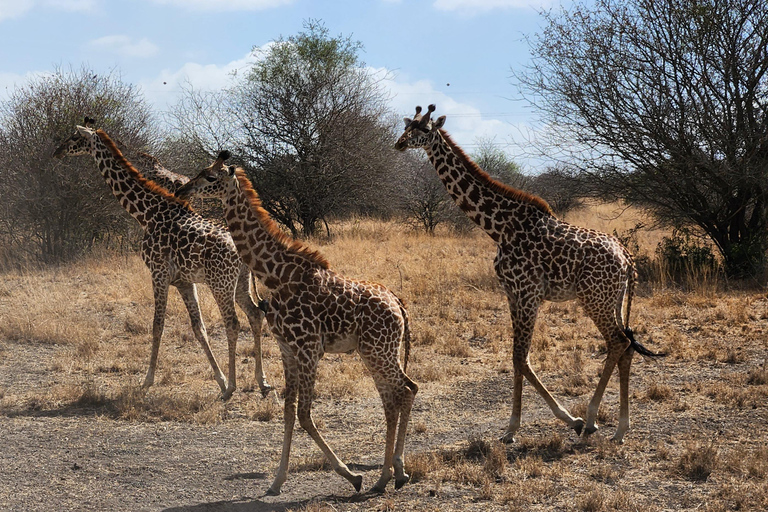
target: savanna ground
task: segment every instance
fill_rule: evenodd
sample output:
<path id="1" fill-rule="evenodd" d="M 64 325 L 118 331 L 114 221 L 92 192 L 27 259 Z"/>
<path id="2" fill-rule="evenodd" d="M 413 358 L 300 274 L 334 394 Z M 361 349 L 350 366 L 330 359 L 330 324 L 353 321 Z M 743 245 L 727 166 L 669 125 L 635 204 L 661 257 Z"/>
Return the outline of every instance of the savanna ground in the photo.
<path id="1" fill-rule="evenodd" d="M 509 419 L 511 394 L 511 327 L 507 307 L 492 270 L 493 247 L 483 234 L 428 236 L 407 231 L 398 224 L 361 221 L 337 226 L 335 239 L 316 243 L 339 272 L 383 283 L 407 300 L 415 340 L 408 372 L 420 384 L 406 446 L 406 468 L 413 480 L 401 490 L 378 495 L 354 492 L 348 483 L 330 470 L 313 442 L 297 424 L 289 476 L 279 497 L 264 497 L 278 464 L 282 439 L 282 407 L 274 396 L 263 400 L 254 383 L 251 336 L 244 317 L 238 352 L 239 390 L 229 402 L 222 402 L 208 364 L 192 334 L 181 299 L 172 291 L 155 386 L 145 394 L 138 390 L 148 362 L 153 304 L 149 274 L 137 255 L 103 255 L 58 268 L 0 272 L 0 510 L 171 510 L 176 511 L 357 510 L 587 510 L 767 510 L 768 504 L 768 300 L 765 292 L 706 280 L 684 291 L 672 286 L 641 284 L 633 308 L 633 327 L 644 345 L 670 355 L 656 362 L 636 356 L 630 383 L 632 427 L 620 447 L 608 441 L 617 423 L 618 381 L 612 380 L 599 413 L 600 432 L 585 441 L 554 418 L 542 399 L 527 385 L 523 395 L 523 426 L 514 445 L 497 443 Z M 364 473 L 364 489 L 374 484 L 382 462 L 384 429 L 379 397 L 357 356 L 329 356 L 321 364 L 313 416 L 330 444 L 350 467 Z M 540 314 L 531 355 L 532 365 L 552 393 L 572 412 L 583 415 L 604 361 L 603 341 L 591 322 L 574 302 L 545 305 Z M 573 222 L 607 231 L 628 229 L 637 219 L 629 212 L 615 220 L 609 209 L 590 208 L 573 215 Z M 219 363 L 226 366 L 226 339 L 216 306 L 208 291 L 201 286 L 202 309 Z M 266 334 L 262 346 L 269 380 L 281 392 L 283 385 L 279 350 Z M 652 251 L 663 232 L 641 232 L 641 250 Z"/>

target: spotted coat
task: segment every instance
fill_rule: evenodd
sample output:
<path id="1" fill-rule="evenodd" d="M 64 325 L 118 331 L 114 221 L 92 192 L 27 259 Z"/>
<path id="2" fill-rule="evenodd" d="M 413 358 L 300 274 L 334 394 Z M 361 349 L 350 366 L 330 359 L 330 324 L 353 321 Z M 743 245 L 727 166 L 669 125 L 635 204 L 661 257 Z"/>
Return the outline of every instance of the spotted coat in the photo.
<path id="1" fill-rule="evenodd" d="M 226 230 L 206 220 L 154 182 L 147 179 L 132 166 L 105 132 L 90 128 L 90 120 L 86 118 L 86 126 L 78 126 L 76 132 L 55 150 L 54 157 L 61 158 L 68 156 L 89 154 L 93 157 L 107 184 L 126 211 L 138 221 L 144 231 L 141 247 L 141 256 L 151 273 L 155 306 L 153 325 L 153 339 L 149 367 L 143 386 L 148 389 L 153 383 L 164 324 L 169 286 L 173 285 L 178 289 L 188 310 L 193 330 L 209 361 L 224 398 L 229 398 L 236 388 L 236 346 L 239 329 L 235 303 L 246 313 L 254 336 L 255 376 L 264 395 L 271 389 L 264 376 L 261 354 L 261 326 L 264 314 L 253 302 L 250 271 L 240 260 L 231 237 Z M 195 283 L 206 283 L 210 288 L 224 320 L 228 339 L 229 363 L 229 378 L 225 378 L 211 350 L 206 329 L 201 316 Z M 167 177 L 180 176 L 165 170 Z"/>
<path id="2" fill-rule="evenodd" d="M 396 295 L 380 284 L 350 279 L 334 271 L 322 255 L 282 233 L 263 208 L 256 192 L 242 170 L 223 165 L 227 155 L 223 153 L 212 166 L 203 170 L 177 193 L 180 197 L 199 196 L 220 198 L 224 205 L 225 217 L 241 258 L 272 292 L 267 321 L 281 351 L 285 371 L 284 440 L 280 465 L 268 493 L 279 494 L 287 475 L 293 428 L 297 412 L 300 423 L 321 449 L 337 473 L 345 477 L 359 492 L 363 476 L 351 472 L 338 458 L 317 430 L 311 415 L 312 398 L 318 363 L 325 353 L 357 352 L 372 375 L 383 403 L 386 423 L 385 457 L 381 475 L 373 490 L 383 491 L 394 474 L 397 489 L 410 479 L 404 471 L 403 455 L 406 430 L 414 397 L 419 387 L 405 374 L 410 344 L 408 316 L 403 303 Z M 402 367 L 400 363 L 401 345 L 404 349 Z"/>
<path id="3" fill-rule="evenodd" d="M 493 179 L 471 160 L 442 128 L 446 117 L 430 120 L 435 105 L 431 105 L 423 117 L 419 106 L 413 119 L 405 118 L 405 130 L 395 145 L 395 149 L 423 148 L 448 192 L 458 206 L 497 243 L 497 252 L 494 267 L 509 304 L 514 334 L 513 354 L 514 376 L 512 416 L 502 441 L 512 442 L 520 424 L 523 377 L 530 381 L 555 414 L 578 433 L 590 434 L 597 430 L 596 416 L 606 385 L 617 363 L 620 377 L 620 402 L 619 425 L 613 440 L 621 442 L 629 426 L 628 386 L 631 361 L 634 351 L 656 356 L 636 341 L 628 325 L 636 271 L 632 256 L 615 237 L 592 230 L 574 226 L 556 218 L 548 204 L 540 198 L 505 185 Z M 586 421 L 574 417 L 555 400 L 530 367 L 528 357 L 537 313 L 543 301 L 563 301 L 577 299 L 599 329 L 607 344 L 608 354 L 602 374 L 588 407 Z"/>

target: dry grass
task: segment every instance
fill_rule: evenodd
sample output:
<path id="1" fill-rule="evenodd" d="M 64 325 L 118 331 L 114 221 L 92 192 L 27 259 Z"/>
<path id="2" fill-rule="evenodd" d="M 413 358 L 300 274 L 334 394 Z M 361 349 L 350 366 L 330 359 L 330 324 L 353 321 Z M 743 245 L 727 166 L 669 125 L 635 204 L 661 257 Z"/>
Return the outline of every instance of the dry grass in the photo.
<path id="1" fill-rule="evenodd" d="M 523 391 L 523 426 L 512 446 L 497 443 L 510 413 L 512 336 L 508 308 L 492 271 L 494 246 L 478 232 L 459 237 L 445 231 L 429 237 L 393 223 L 358 221 L 336 225 L 334 239 L 312 241 L 340 271 L 352 277 L 381 282 L 406 300 L 411 318 L 413 349 L 408 372 L 420 385 L 409 434 L 406 465 L 413 482 L 399 492 L 342 507 L 326 499 L 296 505 L 293 510 L 653 510 L 694 508 L 703 502 L 706 510 L 765 509 L 768 504 L 768 449 L 763 427 L 768 419 L 768 303 L 764 291 L 726 291 L 705 286 L 685 292 L 671 287 L 648 287 L 634 301 L 632 323 L 639 339 L 650 348 L 670 353 L 664 361 L 634 360 L 630 392 L 633 425 L 623 446 L 607 441 L 618 423 L 618 381 L 612 378 L 599 412 L 600 432 L 584 441 L 557 420 L 529 385 Z M 95 258 L 55 269 L 5 272 L 0 280 L 0 419 L 88 411 L 107 422 L 173 422 L 209 428 L 253 423 L 259 432 L 271 432 L 269 449 L 278 451 L 283 407 L 274 398 L 261 399 L 253 378 L 252 339 L 243 315 L 237 366 L 240 391 L 227 403 L 221 402 L 209 366 L 191 332 L 179 294 L 172 292 L 155 386 L 146 393 L 138 389 L 148 361 L 153 303 L 149 275 L 137 255 Z M 546 304 L 540 312 L 529 360 L 552 394 L 574 414 L 583 415 L 602 369 L 605 354 L 600 334 L 576 303 Z M 376 389 L 357 355 L 327 356 L 319 366 L 315 421 L 342 458 L 380 465 L 383 417 Z M 322 479 L 336 479 L 307 436 L 298 433 L 290 483 L 321 473 Z M 203 286 L 200 303 L 219 363 L 226 368 L 226 340 L 216 304 Z M 571 220 L 609 232 L 634 227 L 638 217 L 612 219 L 608 212 L 583 210 Z M 268 381 L 283 389 L 279 350 L 266 334 L 262 342 Z M 653 231 L 642 235 L 649 252 L 663 233 Z M 272 472 L 278 463 L 270 458 L 266 465 Z"/>

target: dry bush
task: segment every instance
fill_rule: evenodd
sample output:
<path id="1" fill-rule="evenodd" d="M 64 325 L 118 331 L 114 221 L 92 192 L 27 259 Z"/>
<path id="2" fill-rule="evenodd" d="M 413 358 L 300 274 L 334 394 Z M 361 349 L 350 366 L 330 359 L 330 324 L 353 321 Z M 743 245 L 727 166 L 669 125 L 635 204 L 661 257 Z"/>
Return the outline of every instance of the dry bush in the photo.
<path id="1" fill-rule="evenodd" d="M 680 475 L 690 480 L 700 482 L 706 481 L 713 472 L 718 468 L 720 460 L 719 451 L 713 442 L 705 444 L 697 441 L 688 443 L 677 464 L 676 469 Z"/>
<path id="2" fill-rule="evenodd" d="M 646 390 L 646 396 L 649 400 L 658 401 L 665 401 L 672 397 L 673 393 L 672 389 L 668 385 L 654 381 Z"/>

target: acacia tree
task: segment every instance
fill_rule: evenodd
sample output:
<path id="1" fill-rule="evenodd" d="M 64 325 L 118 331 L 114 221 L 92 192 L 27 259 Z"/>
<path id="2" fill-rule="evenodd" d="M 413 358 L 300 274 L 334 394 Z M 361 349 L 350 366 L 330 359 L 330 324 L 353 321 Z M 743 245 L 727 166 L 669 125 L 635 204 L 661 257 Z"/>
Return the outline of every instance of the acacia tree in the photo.
<path id="1" fill-rule="evenodd" d="M 196 154 L 200 148 L 212 155 L 224 148 L 233 150 L 235 161 L 246 169 L 268 212 L 295 235 L 312 235 L 332 215 L 341 215 L 352 212 L 368 212 L 382 204 L 383 198 L 390 197 L 388 174 L 393 135 L 385 94 L 378 78 L 357 57 L 363 45 L 346 37 L 330 37 L 327 29 L 318 20 L 305 23 L 305 31 L 287 38 L 281 38 L 261 49 L 255 49 L 257 60 L 227 90 L 208 93 L 188 89 L 179 103 L 170 113 L 169 121 L 179 135 L 178 140 L 185 140 Z"/>
<path id="2" fill-rule="evenodd" d="M 726 270 L 731 276 L 755 276 L 764 271 L 768 244 L 768 140 L 768 8 L 764 0 L 596 0 L 587 4 L 576 4 L 564 11 L 544 13 L 544 30 L 529 40 L 534 64 L 519 76 L 525 95 L 560 135 L 560 149 L 567 139 L 576 148 L 573 154 L 588 192 L 610 199 L 622 199 L 650 210 L 662 223 L 698 225 L 712 240 L 723 256 Z"/>
<path id="3" fill-rule="evenodd" d="M 12 91 L 8 100 L 0 103 L 0 237 L 8 249 L 26 253 L 30 258 L 50 262 L 71 258 L 106 238 L 119 239 L 129 228 L 129 218 L 113 199 L 90 159 L 71 159 L 61 161 L 50 158 L 58 142 L 71 135 L 76 124 L 82 124 L 85 114 L 95 118 L 101 127 L 130 147 L 144 147 L 152 140 L 149 135 L 150 111 L 137 89 L 122 82 L 118 73 L 98 74 L 85 66 L 78 70 L 57 68 L 52 73 L 32 78 Z"/>

